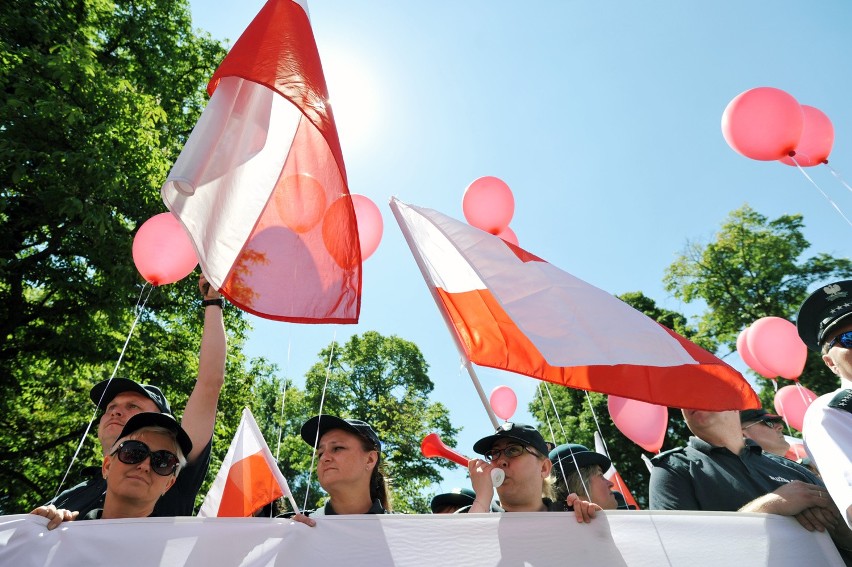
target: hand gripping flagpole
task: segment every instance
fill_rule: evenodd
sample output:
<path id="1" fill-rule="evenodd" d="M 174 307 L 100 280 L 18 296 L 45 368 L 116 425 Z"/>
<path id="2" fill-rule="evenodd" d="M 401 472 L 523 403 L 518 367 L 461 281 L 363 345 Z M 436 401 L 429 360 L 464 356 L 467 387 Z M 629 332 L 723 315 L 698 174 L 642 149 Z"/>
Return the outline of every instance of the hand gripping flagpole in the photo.
<path id="1" fill-rule="evenodd" d="M 443 303 L 438 295 L 436 287 L 430 284 L 431 279 L 425 266 L 424 261 L 410 233 L 405 227 L 407 223 L 401 215 L 396 198 L 392 197 L 389 202 L 390 207 L 400 228 L 433 299 L 438 306 L 443 319 L 455 343 L 464 366 L 472 380 L 474 386 L 495 429 L 499 428 L 499 421 L 495 414 L 467 355 L 448 313 L 443 307 Z"/>

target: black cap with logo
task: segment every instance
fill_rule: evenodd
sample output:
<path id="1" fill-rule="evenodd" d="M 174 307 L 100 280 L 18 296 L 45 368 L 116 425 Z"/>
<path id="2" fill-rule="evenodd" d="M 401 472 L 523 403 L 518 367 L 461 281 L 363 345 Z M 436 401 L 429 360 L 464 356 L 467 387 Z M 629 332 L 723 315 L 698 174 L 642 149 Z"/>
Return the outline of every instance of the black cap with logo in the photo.
<path id="1" fill-rule="evenodd" d="M 810 349 L 818 352 L 823 342 L 830 338 L 831 331 L 843 322 L 852 322 L 852 280 L 844 280 L 829 284 L 813 292 L 803 303 L 799 310 L 797 318 L 797 329 L 800 337 Z"/>
<path id="2" fill-rule="evenodd" d="M 476 442 L 473 447 L 474 451 L 483 455 L 490 450 L 499 439 L 513 439 L 518 441 L 537 450 L 542 456 L 547 456 L 548 452 L 548 446 L 544 439 L 538 430 L 531 426 L 526 424 L 506 422 L 496 429 L 495 434 L 485 437 Z"/>
<path id="3" fill-rule="evenodd" d="M 140 384 L 132 380 L 124 378 L 113 378 L 100 382 L 91 388 L 90 397 L 99 409 L 105 409 L 108 404 L 120 393 L 130 391 L 135 392 L 147 397 L 153 401 L 161 413 L 173 415 L 169 403 L 160 389 L 155 386 L 144 384 Z"/>

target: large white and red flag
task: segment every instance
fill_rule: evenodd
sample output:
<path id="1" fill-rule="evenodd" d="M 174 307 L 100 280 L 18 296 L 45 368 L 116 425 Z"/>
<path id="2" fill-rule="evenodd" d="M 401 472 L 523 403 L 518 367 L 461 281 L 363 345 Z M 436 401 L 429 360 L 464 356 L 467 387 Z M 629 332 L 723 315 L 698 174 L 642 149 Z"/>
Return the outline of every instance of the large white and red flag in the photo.
<path id="1" fill-rule="evenodd" d="M 268 319 L 305 323 L 356 323 L 360 312 L 361 262 L 355 214 L 348 188 L 342 153 L 322 68 L 305 3 L 291 0 L 269 0 L 226 56 L 208 84 L 209 102 L 161 190 L 162 199 L 189 232 L 204 274 L 235 306 Z"/>
<path id="2" fill-rule="evenodd" d="M 661 325 L 615 297 L 559 269 L 536 256 L 493 235 L 429 209 L 408 205 L 394 198 L 389 203 L 435 299 L 469 360 L 479 365 L 506 370 L 574 388 L 610 394 L 666 406 L 708 410 L 729 410 L 761 407 L 756 394 L 741 374 L 722 360 Z"/>
<path id="3" fill-rule="evenodd" d="M 237 431 L 219 471 L 202 503 L 198 515 L 202 517 L 249 517 L 266 505 L 282 497 L 288 498 L 295 512 L 299 510 L 293 498 L 287 482 L 282 474 L 249 409 L 245 407 Z"/>

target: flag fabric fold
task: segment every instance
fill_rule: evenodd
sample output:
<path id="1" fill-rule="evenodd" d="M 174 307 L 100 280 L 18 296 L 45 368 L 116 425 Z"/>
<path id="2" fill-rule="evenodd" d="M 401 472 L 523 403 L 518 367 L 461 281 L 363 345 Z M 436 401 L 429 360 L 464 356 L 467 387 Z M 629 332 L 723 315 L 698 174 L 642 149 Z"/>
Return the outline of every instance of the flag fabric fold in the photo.
<path id="1" fill-rule="evenodd" d="M 176 215 L 192 238 L 203 273 L 238 308 L 269 319 L 301 323 L 357 323 L 360 308 L 361 261 L 355 214 L 347 184 L 344 162 L 319 55 L 305 6 L 292 0 L 269 0 L 226 56 L 208 84 L 209 102 L 162 187 L 161 194 L 166 206 Z"/>
<path id="2" fill-rule="evenodd" d="M 536 256 L 493 235 L 429 209 L 408 205 L 394 198 L 389 203 L 436 302 L 466 355 L 472 363 L 514 372 L 569 387 L 615 395 L 665 406 L 716 411 L 760 407 L 760 402 L 752 388 L 739 372 L 708 352 L 651 319 L 615 297 L 559 269 Z"/>
<path id="3" fill-rule="evenodd" d="M 250 410 L 245 407 L 237 431 L 219 471 L 202 503 L 198 516 L 203 517 L 249 517 L 266 505 L 282 497 L 288 498 L 295 512 L 299 510 L 293 498 L 287 482 L 281 472 L 264 439 Z"/>

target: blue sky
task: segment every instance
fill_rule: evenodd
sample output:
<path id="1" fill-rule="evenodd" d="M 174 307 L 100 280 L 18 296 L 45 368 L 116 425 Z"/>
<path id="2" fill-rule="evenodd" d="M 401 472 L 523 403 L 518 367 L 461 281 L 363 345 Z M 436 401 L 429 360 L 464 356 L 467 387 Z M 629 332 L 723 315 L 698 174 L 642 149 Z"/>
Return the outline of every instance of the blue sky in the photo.
<path id="1" fill-rule="evenodd" d="M 435 386 L 433 398 L 449 407 L 454 424 L 464 427 L 457 449 L 471 456 L 473 443 L 492 429 L 468 376 L 461 372 L 458 353 L 386 203 L 390 195 L 462 219 L 462 191 L 475 178 L 489 174 L 503 179 L 513 190 L 516 206 L 512 225 L 521 246 L 568 272 L 614 294 L 640 290 L 664 307 L 695 316 L 701 306 L 683 304 L 662 289 L 662 273 L 688 242 L 707 242 L 730 212 L 746 203 L 771 219 L 786 213 L 803 213 L 812 251 L 847 256 L 850 227 L 797 169 L 773 162 L 753 161 L 730 150 L 721 135 L 720 120 L 727 103 L 740 92 L 759 86 L 777 87 L 827 114 L 835 127 L 835 144 L 829 163 L 842 176 L 852 180 L 852 107 L 849 103 L 852 3 L 836 0 L 811 5 L 783 0 L 609 2 L 476 0 L 427 2 L 320 0 L 309 3 L 313 29 L 325 69 L 352 193 L 364 194 L 378 204 L 384 218 L 384 236 L 378 251 L 365 262 L 361 317 L 359 325 L 294 325 L 251 318 L 254 329 L 246 349 L 249 356 L 265 356 L 298 382 L 325 345 L 371 329 L 415 342 L 425 354 Z M 194 26 L 233 43 L 265 3 L 259 0 L 191 0 Z M 527 409 L 537 381 L 481 367 L 477 370 L 486 393 L 502 383 L 513 388 L 520 399 L 516 421 L 531 421 Z M 852 195 L 822 166 L 806 170 L 851 218 Z M 455 469 L 435 491 L 468 484 L 461 469 Z M 746 368 L 735 354 L 725 359 L 742 371 Z"/>

